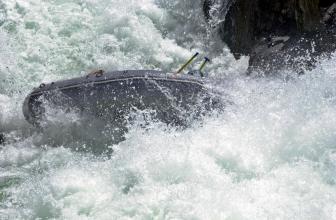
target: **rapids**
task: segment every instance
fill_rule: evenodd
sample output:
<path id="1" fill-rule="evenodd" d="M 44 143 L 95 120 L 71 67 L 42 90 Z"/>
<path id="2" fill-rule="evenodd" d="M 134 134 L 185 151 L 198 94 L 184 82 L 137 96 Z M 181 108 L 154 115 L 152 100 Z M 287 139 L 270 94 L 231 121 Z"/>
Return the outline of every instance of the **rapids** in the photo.
<path id="1" fill-rule="evenodd" d="M 300 77 L 289 70 L 283 71 L 271 77 L 263 77 L 261 73 L 249 76 L 244 75 L 248 58 L 244 57 L 237 61 L 203 21 L 200 1 L 188 0 L 1 0 L 0 8 L 0 132 L 6 135 L 6 142 L 0 149 L 0 219 L 217 219 L 313 219 L 336 219 L 336 54 L 329 59 L 321 58 L 318 66 Z M 24 119 L 21 109 L 23 99 L 33 87 L 43 82 L 74 77 L 96 68 L 111 69 L 151 69 L 176 70 L 195 50 L 212 57 L 212 64 L 207 68 L 215 86 L 234 102 L 222 113 L 205 117 L 202 122 L 196 122 L 188 129 L 183 130 L 155 122 L 146 125 L 141 117 L 130 125 L 124 141 L 116 145 L 111 144 L 115 130 L 99 128 L 99 124 L 87 126 L 75 113 L 54 112 L 43 132 L 30 126 Z M 99 155 L 81 149 L 103 147 L 113 148 L 113 156 Z"/>

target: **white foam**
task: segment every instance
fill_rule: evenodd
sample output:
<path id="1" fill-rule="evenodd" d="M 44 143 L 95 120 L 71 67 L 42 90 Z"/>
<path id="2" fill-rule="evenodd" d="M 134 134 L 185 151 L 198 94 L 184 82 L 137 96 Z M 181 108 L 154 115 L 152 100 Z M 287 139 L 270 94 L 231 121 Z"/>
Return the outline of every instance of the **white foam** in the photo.
<path id="1" fill-rule="evenodd" d="M 335 166 L 336 94 L 335 85 L 336 81 L 334 68 L 336 59 L 321 59 L 318 67 L 302 76 L 287 76 L 288 72 L 278 77 L 268 78 L 247 77 L 242 75 L 247 66 L 247 57 L 235 62 L 226 48 L 215 56 L 209 70 L 214 82 L 232 101 L 223 114 L 206 117 L 203 123 L 196 123 L 189 129 L 181 130 L 154 123 L 144 127 L 141 121 L 132 125 L 125 141 L 114 147 L 114 155 L 109 159 L 72 151 L 65 147 L 85 147 L 86 142 L 91 140 L 96 128 L 78 129 L 78 115 L 57 112 L 49 118 L 51 122 L 43 134 L 29 129 L 20 113 L 23 96 L 19 91 L 27 92 L 42 81 L 54 80 L 78 75 L 81 71 L 95 67 L 118 68 L 154 68 L 173 69 L 191 54 L 190 49 L 203 51 L 210 46 L 206 44 L 206 28 L 197 20 L 201 18 L 199 1 L 156 1 L 148 0 L 134 1 L 105 0 L 67 1 L 60 0 L 44 1 L 9 0 L 5 2 L 7 12 L 7 21 L 1 28 L 2 33 L 7 30 L 6 40 L 0 42 L 14 53 L 11 77 L 18 78 L 11 84 L 0 82 L 2 88 L 0 98 L 0 127 L 10 139 L 1 150 L 0 168 L 3 173 L 0 177 L 0 218 L 9 219 L 222 219 L 336 219 Z M 7 52 L 0 51 L 0 57 L 6 57 Z M 204 29 L 204 35 L 194 35 Z M 0 77 L 6 76 L 0 67 Z M 104 138 L 109 141 L 107 131 Z M 80 135 L 88 137 L 82 140 Z M 98 148 L 102 143 L 96 142 Z M 184 33 L 189 29 L 191 34 Z"/>

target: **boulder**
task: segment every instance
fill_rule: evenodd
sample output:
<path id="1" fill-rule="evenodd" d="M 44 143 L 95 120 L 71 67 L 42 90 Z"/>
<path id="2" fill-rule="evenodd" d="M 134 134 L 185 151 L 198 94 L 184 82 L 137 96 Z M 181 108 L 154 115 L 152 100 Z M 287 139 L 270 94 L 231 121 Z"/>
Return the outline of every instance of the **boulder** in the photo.
<path id="1" fill-rule="evenodd" d="M 249 72 L 262 70 L 263 73 L 268 74 L 276 73 L 280 70 L 287 69 L 295 70 L 297 73 L 301 74 L 312 68 L 321 56 L 325 57 L 329 57 L 332 52 L 336 51 L 336 29 L 329 30 L 324 30 L 319 32 L 307 33 L 301 35 L 289 36 L 278 36 L 270 37 L 266 39 L 262 39 L 255 45 L 250 54 L 250 63 L 248 74 Z"/>
<path id="2" fill-rule="evenodd" d="M 228 46 L 237 59 L 242 55 L 246 55 L 250 56 L 250 69 L 257 67 L 261 67 L 271 71 L 280 67 L 288 66 L 301 71 L 304 66 L 311 66 L 314 62 L 316 56 L 328 54 L 336 50 L 335 26 L 336 16 L 336 5 L 335 0 L 251 0 L 236 0 L 232 4 L 227 4 L 229 0 L 222 0 L 222 7 L 228 8 L 220 11 L 225 11 L 225 19 L 216 27 L 221 38 Z M 215 0 L 205 0 L 203 10 L 207 19 L 210 18 L 211 7 L 215 4 Z"/>

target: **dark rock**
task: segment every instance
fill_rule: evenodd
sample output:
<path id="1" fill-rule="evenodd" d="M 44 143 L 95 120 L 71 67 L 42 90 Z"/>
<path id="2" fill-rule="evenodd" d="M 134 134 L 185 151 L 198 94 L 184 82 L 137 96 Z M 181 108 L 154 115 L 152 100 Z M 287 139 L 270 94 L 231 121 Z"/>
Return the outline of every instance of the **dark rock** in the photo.
<path id="1" fill-rule="evenodd" d="M 320 0 L 319 5 L 321 7 L 329 7 L 336 2 L 334 1 L 336 0 Z"/>
<path id="2" fill-rule="evenodd" d="M 256 7 L 256 2 L 254 1 L 237 0 L 228 12 L 225 21 L 221 24 L 219 28 L 219 32 L 220 36 L 225 43 L 227 43 L 235 57 L 239 57 L 241 53 L 242 54 L 249 54 L 251 50 L 251 46 L 256 39 L 253 27 L 255 23 L 255 10 L 252 9 Z"/>
<path id="3" fill-rule="evenodd" d="M 320 28 L 321 24 L 320 23 L 321 18 L 320 13 L 319 4 L 319 0 L 294 0 L 295 18 L 298 28 L 298 30 L 302 32 L 305 31 L 314 31 Z"/>
<path id="4" fill-rule="evenodd" d="M 1 133 L 0 134 L 0 145 L 3 145 L 5 142 L 5 135 Z"/>
<path id="5" fill-rule="evenodd" d="M 336 0 L 248 0 L 236 0 L 228 10 L 224 21 L 217 26 L 220 37 L 229 47 L 237 59 L 242 55 L 249 55 L 251 68 L 259 67 L 265 68 L 271 71 L 287 65 L 295 69 L 303 69 L 303 67 L 312 65 L 316 56 L 322 55 L 336 50 L 335 42 L 336 10 Z M 208 17 L 215 0 L 205 0 L 203 9 L 206 17 Z M 228 0 L 222 0 L 223 4 L 228 2 Z"/>
<path id="6" fill-rule="evenodd" d="M 332 28 L 336 26 L 336 3 L 335 3 L 328 8 L 325 11 L 323 18 L 323 22 L 325 23 L 327 27 Z"/>
<path id="7" fill-rule="evenodd" d="M 261 37 L 268 37 L 269 34 L 279 36 L 296 34 L 302 32 L 310 32 L 319 29 L 321 20 L 319 6 L 318 4 L 319 0 L 276 0 L 272 1 L 266 0 L 252 0 L 248 1 L 244 0 L 236 0 L 230 9 L 226 17 L 225 22 L 222 23 L 219 29 L 220 35 L 237 57 L 241 54 L 245 55 L 249 55 L 254 45 Z"/>
<path id="8" fill-rule="evenodd" d="M 254 47 L 250 55 L 250 63 L 249 72 L 256 70 L 262 69 L 265 74 L 275 73 L 280 70 L 287 69 L 292 69 L 299 73 L 303 73 L 304 71 L 313 67 L 319 57 L 324 56 L 329 56 L 334 51 L 336 51 L 336 29 L 331 30 L 327 30 L 314 33 L 307 33 L 302 35 L 292 36 L 272 37 L 274 38 L 263 39 Z"/>

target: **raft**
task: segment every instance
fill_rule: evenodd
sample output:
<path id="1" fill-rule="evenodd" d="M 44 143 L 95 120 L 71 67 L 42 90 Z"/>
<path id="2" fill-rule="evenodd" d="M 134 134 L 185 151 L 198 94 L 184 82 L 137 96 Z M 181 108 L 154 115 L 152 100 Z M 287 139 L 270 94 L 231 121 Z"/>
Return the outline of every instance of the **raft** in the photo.
<path id="1" fill-rule="evenodd" d="M 46 118 L 48 109 L 64 111 L 75 111 L 82 115 L 93 116 L 112 123 L 123 121 L 131 112 L 147 110 L 153 112 L 154 118 L 168 124 L 184 125 L 214 108 L 219 106 L 219 100 L 212 95 L 210 90 L 206 88 L 204 78 L 192 75 L 171 73 L 153 70 L 130 70 L 105 72 L 101 70 L 85 76 L 46 84 L 42 83 L 39 87 L 34 89 L 26 98 L 23 105 L 23 113 L 27 121 L 36 126 L 40 125 Z"/>

